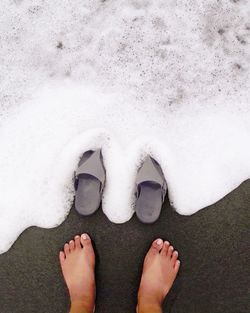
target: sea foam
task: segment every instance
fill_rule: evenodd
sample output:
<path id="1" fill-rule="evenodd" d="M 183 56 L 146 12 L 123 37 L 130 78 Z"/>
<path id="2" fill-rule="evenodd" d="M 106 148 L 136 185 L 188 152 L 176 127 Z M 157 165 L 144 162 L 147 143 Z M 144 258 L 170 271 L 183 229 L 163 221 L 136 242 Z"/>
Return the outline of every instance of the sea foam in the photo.
<path id="1" fill-rule="evenodd" d="M 107 177 L 103 198 L 103 211 L 112 222 L 119 223 L 127 222 L 133 214 L 134 198 L 134 184 L 137 170 L 146 154 L 151 154 L 161 165 L 167 181 L 169 201 L 178 213 L 186 215 L 192 214 L 220 199 L 250 176 L 250 135 L 249 74 L 250 6 L 248 1 L 146 1 L 95 1 L 3 0 L 0 9 L 0 57 L 1 61 L 0 84 L 0 252 L 5 252 L 24 229 L 32 225 L 49 228 L 58 225 L 66 218 L 74 200 L 73 177 L 75 168 L 82 153 L 89 149 L 102 148 Z"/>

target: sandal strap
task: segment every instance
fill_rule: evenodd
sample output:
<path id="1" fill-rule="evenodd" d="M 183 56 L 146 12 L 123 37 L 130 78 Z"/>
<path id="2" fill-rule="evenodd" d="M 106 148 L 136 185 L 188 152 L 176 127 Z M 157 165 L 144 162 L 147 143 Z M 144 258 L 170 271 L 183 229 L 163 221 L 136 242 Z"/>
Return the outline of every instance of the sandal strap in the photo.
<path id="1" fill-rule="evenodd" d="M 103 164 L 101 150 L 99 149 L 92 153 L 90 157 L 79 166 L 76 171 L 75 174 L 76 179 L 78 179 L 80 174 L 87 174 L 97 178 L 101 183 L 102 185 L 103 186 L 105 182 L 105 170 Z"/>
<path id="2" fill-rule="evenodd" d="M 155 183 L 160 185 L 162 190 L 162 198 L 163 200 L 165 196 L 167 191 L 167 186 L 165 178 L 160 166 L 154 159 L 149 156 L 147 156 L 138 172 L 136 180 L 137 191 L 138 193 L 138 189 L 139 185 L 145 182 L 150 182 Z"/>

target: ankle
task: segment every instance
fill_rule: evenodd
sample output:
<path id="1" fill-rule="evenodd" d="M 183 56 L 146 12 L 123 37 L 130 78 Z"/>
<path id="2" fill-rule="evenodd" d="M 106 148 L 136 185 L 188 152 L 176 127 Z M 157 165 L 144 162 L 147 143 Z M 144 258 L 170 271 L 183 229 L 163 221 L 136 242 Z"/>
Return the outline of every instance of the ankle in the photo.
<path id="1" fill-rule="evenodd" d="M 73 300 L 75 301 L 71 301 L 71 304 L 70 313 L 93 313 L 94 310 L 93 305 L 92 305 L 86 301 L 79 301 Z"/>

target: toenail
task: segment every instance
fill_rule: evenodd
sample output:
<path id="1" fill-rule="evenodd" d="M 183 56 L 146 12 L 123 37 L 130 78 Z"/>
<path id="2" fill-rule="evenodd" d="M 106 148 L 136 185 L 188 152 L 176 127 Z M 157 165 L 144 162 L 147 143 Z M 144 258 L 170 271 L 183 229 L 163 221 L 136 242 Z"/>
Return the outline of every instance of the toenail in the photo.
<path id="1" fill-rule="evenodd" d="M 82 234 L 82 236 L 83 240 L 87 240 L 88 238 L 87 234 Z"/>
<path id="2" fill-rule="evenodd" d="M 169 246 L 167 245 L 171 244 L 167 241 L 165 241 L 165 245 Z"/>
<path id="3" fill-rule="evenodd" d="M 162 244 L 162 240 L 160 239 L 159 239 L 156 241 L 157 245 L 161 245 Z"/>

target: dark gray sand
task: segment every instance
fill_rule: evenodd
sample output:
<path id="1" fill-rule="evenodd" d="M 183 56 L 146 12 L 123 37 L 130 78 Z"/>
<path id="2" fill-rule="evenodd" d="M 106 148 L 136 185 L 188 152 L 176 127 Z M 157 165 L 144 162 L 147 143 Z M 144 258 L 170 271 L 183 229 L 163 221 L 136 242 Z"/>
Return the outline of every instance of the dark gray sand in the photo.
<path id="1" fill-rule="evenodd" d="M 65 242 L 70 240 L 74 235 L 87 232 L 91 235 L 95 244 L 97 256 L 97 302 L 96 313 L 130 313 L 135 312 L 136 298 L 143 259 L 152 240 L 159 237 L 169 240 L 179 250 L 181 262 L 181 268 L 175 289 L 167 300 L 164 312 L 183 313 L 250 313 L 250 181 L 246 181 L 236 190 L 217 203 L 191 216 L 181 216 L 174 212 L 166 201 L 159 221 L 153 225 L 143 225 L 134 217 L 127 223 L 118 225 L 110 222 L 100 209 L 94 216 L 86 218 L 81 217 L 72 209 L 66 221 L 58 227 L 50 230 L 32 227 L 25 231 L 8 252 L 0 256 L 0 313 L 54 313 L 67 312 L 69 304 L 67 293 L 60 270 L 58 259 L 58 253 Z"/>

